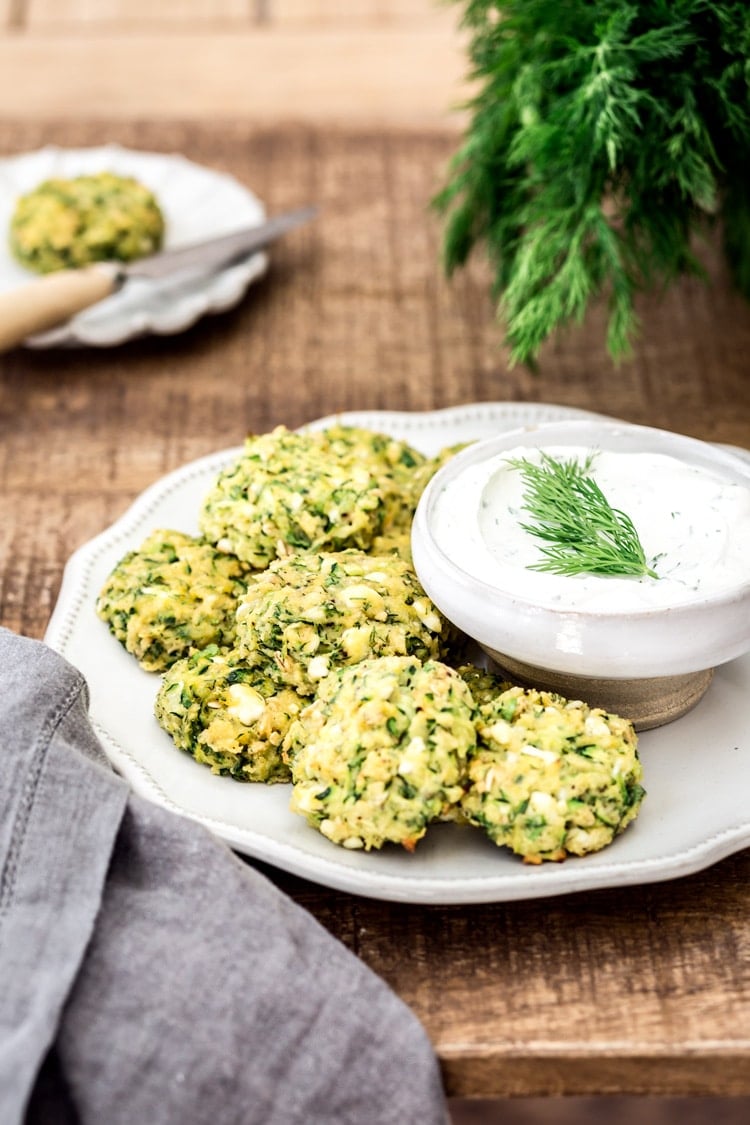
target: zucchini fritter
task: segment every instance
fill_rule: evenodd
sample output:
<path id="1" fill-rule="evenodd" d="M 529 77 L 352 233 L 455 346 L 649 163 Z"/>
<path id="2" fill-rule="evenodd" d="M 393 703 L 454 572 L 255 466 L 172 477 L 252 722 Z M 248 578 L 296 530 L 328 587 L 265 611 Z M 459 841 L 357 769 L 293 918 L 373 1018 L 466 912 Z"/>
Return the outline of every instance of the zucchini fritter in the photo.
<path id="1" fill-rule="evenodd" d="M 468 821 L 485 829 L 495 844 L 506 845 L 530 863 L 563 859 L 569 854 L 582 855 L 604 848 L 636 816 L 644 795 L 641 766 L 637 753 L 637 737 L 630 721 L 547 692 L 513 687 L 478 707 L 477 729 L 478 745 L 468 765 L 469 788 L 461 803 L 462 812 Z"/>
<path id="2" fill-rule="evenodd" d="M 382 493 L 384 506 L 383 521 L 383 533 L 390 535 L 409 531 L 415 509 L 414 490 L 417 471 L 427 463 L 427 458 L 407 443 L 380 433 L 359 427 L 339 425 L 327 428 L 324 433 L 335 456 L 355 456 L 358 461 L 370 468 L 377 481 Z"/>
<path id="3" fill-rule="evenodd" d="M 409 497 L 413 516 L 422 493 L 434 475 L 459 452 L 472 443 L 460 443 L 442 448 L 437 454 L 425 460 L 423 464 L 417 467 L 408 483 L 410 496 Z"/>
<path id="4" fill-rule="evenodd" d="M 238 608 L 236 620 L 238 649 L 250 665 L 261 667 L 279 683 L 292 687 L 304 694 L 314 694 L 318 682 L 336 666 L 351 665 L 373 656 L 412 655 L 424 660 L 438 656 L 446 623 L 423 590 L 410 566 L 395 555 L 375 556 L 352 550 L 333 553 L 304 552 L 275 562 L 251 583 Z"/>
<path id="5" fill-rule="evenodd" d="M 413 564 L 411 548 L 411 538 L 410 531 L 395 531 L 376 536 L 373 541 L 368 553 L 381 556 L 394 554 L 403 560 L 413 569 Z"/>
<path id="6" fill-rule="evenodd" d="M 421 662 L 415 658 L 391 656 L 366 660 L 354 666 L 336 670 L 321 683 L 317 698 L 291 726 L 283 747 L 291 763 L 294 786 L 291 807 L 330 840 L 345 847 L 371 849 L 392 842 L 412 851 L 430 824 L 460 799 L 465 760 L 476 744 L 470 692 L 457 673 L 438 661 Z"/>
<path id="7" fill-rule="evenodd" d="M 200 519 L 202 533 L 221 550 L 232 553 L 255 568 L 262 569 L 275 559 L 302 550 L 367 549 L 383 524 L 383 494 L 369 466 L 360 462 L 355 455 L 335 454 L 323 433 L 293 433 L 279 426 L 270 433 L 247 439 L 242 457 L 221 473 L 203 503 Z"/>
<path id="8" fill-rule="evenodd" d="M 456 669 L 469 687 L 477 707 L 491 703 L 501 694 L 513 686 L 510 682 L 498 674 L 471 664 L 462 664 Z"/>
<path id="9" fill-rule="evenodd" d="M 176 662 L 165 674 L 155 702 L 155 713 L 158 721 L 178 747 L 210 767 L 213 773 L 230 776 L 237 780 L 268 783 L 289 781 L 290 772 L 281 754 L 280 746 L 291 722 L 304 704 L 297 694 L 287 689 L 279 690 L 270 678 L 257 669 L 249 669 L 235 651 L 221 650 L 214 645 Z"/>
<path id="10" fill-rule="evenodd" d="M 235 632 L 235 616 L 238 600 L 247 588 L 247 570 L 235 557 L 218 552 L 209 544 L 178 531 L 156 530 L 135 550 L 128 552 L 110 574 L 97 600 L 96 612 L 109 626 L 110 630 L 146 671 L 162 671 L 191 650 L 214 643 L 228 645 L 233 643 Z"/>
<path id="11" fill-rule="evenodd" d="M 18 200 L 10 223 L 10 245 L 13 254 L 21 264 L 38 273 L 46 273 L 66 268 L 76 268 L 100 261 L 129 261 L 154 253 L 161 247 L 164 234 L 164 219 L 154 194 L 136 179 L 104 172 L 67 179 L 57 178 L 49 179 Z"/>

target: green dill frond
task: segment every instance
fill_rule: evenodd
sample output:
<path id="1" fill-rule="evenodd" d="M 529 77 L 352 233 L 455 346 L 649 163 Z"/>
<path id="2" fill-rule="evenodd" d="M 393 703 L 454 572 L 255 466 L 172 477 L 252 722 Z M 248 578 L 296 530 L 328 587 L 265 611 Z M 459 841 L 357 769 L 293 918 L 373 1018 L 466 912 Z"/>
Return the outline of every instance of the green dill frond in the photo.
<path id="1" fill-rule="evenodd" d="M 470 123 L 434 204 L 446 217 L 442 260 L 448 273 L 463 265 L 477 245 L 486 249 L 494 272 L 494 289 L 513 360 L 532 364 L 547 336 L 565 324 L 581 322 L 593 300 L 606 300 L 609 311 L 607 345 L 614 359 L 628 353 L 638 329 L 633 300 L 639 291 L 669 284 L 682 273 L 705 275 L 693 248 L 695 233 L 722 219 L 727 260 L 739 289 L 750 298 L 750 193 L 746 171 L 750 157 L 750 3 L 740 0 L 460 0 L 469 37 L 470 77 L 478 91 L 469 104 Z"/>
<path id="2" fill-rule="evenodd" d="M 529 569 L 566 576 L 588 573 L 602 576 L 659 577 L 647 563 L 643 546 L 630 516 L 611 506 L 590 471 L 595 459 L 593 453 L 580 462 L 576 458 L 558 459 L 542 451 L 538 464 L 525 458 L 508 460 L 508 465 L 522 473 L 525 489 L 523 507 L 535 522 L 521 524 L 523 530 L 547 544 L 539 549 L 543 559 Z"/>

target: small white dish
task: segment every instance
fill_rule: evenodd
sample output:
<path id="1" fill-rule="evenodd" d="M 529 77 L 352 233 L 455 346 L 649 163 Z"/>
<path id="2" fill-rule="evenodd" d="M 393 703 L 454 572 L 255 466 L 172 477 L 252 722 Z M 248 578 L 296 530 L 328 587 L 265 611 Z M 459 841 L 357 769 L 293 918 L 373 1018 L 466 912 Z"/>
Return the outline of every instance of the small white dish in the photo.
<path id="1" fill-rule="evenodd" d="M 412 544 L 415 568 L 426 591 L 448 619 L 479 644 L 513 679 L 594 703 L 631 718 L 640 730 L 675 719 L 697 703 L 707 688 L 714 668 L 750 651 L 750 550 L 727 586 L 703 594 L 646 577 L 635 591 L 644 603 L 623 604 L 638 579 L 595 578 L 596 603 L 577 603 L 580 578 L 561 578 L 530 571 L 527 562 L 504 565 L 486 547 L 488 531 L 480 526 L 490 486 L 483 487 L 486 473 L 514 473 L 505 466 L 505 455 L 523 456 L 523 451 L 575 448 L 629 454 L 658 454 L 721 478 L 750 498 L 750 470 L 741 458 L 703 442 L 653 428 L 592 420 L 571 420 L 512 431 L 477 444 L 456 456 L 434 477 L 422 497 L 414 522 Z M 519 508 L 501 512 L 498 540 L 509 537 L 528 514 Z M 664 604 L 650 604 L 647 595 L 668 591 Z M 742 530 L 750 548 L 750 517 Z M 647 484 L 650 492 L 659 490 L 658 476 Z M 673 499 L 665 494 L 666 519 Z"/>
<path id="2" fill-rule="evenodd" d="M 165 218 L 165 249 L 175 248 L 259 223 L 265 216 L 264 207 L 253 193 L 233 177 L 201 166 L 180 155 L 140 152 L 112 144 L 95 148 L 65 149 L 52 146 L 0 160 L 0 233 L 0 268 L 0 293 L 31 280 L 34 276 L 11 256 L 6 235 L 17 199 L 51 177 L 67 178 L 106 170 L 135 177 L 155 193 Z M 113 346 L 146 334 L 171 335 L 185 330 L 204 315 L 227 310 L 239 302 L 250 284 L 267 272 L 268 255 L 261 251 L 226 269 L 161 293 L 153 283 L 144 279 L 132 280 L 121 290 L 54 329 L 28 338 L 25 345 L 37 349 L 72 345 L 98 347 Z"/>
<path id="3" fill-rule="evenodd" d="M 113 525 L 77 550 L 66 566 L 59 596 L 45 640 L 85 674 L 90 690 L 90 714 L 106 755 L 138 795 L 201 824 L 238 851 L 319 884 L 372 898 L 434 905 L 521 900 L 671 879 L 695 872 L 750 845 L 750 818 L 746 794 L 750 785 L 750 732 L 746 716 L 750 685 L 750 655 L 720 666 L 703 705 L 677 722 L 643 734 L 638 742 L 648 796 L 636 822 L 601 853 L 532 868 L 493 844 L 480 831 L 451 824 L 433 826 L 412 856 L 397 848 L 367 854 L 336 847 L 289 810 L 290 786 L 244 785 L 216 775 L 177 749 L 152 714 L 159 677 L 145 673 L 114 639 L 93 609 L 97 594 L 110 571 L 128 549 L 137 547 L 154 527 L 173 527 L 196 535 L 198 507 L 218 472 L 236 460 L 240 446 L 191 462 L 152 484 Z M 431 412 L 359 411 L 320 419 L 309 425 L 317 430 L 338 422 L 379 430 L 411 443 L 429 456 L 448 446 L 558 419 L 596 416 L 566 407 L 529 403 L 477 403 Z"/>

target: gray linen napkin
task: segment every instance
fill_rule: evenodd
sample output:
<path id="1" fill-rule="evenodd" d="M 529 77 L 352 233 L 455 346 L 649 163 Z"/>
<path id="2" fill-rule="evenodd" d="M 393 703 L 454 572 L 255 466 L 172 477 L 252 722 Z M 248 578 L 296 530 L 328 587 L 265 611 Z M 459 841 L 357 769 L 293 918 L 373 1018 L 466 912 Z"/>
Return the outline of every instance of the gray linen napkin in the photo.
<path id="1" fill-rule="evenodd" d="M 2 1123 L 113 1125 L 303 1125 L 445 1125 L 448 1117 L 436 1059 L 425 1033 L 413 1014 L 380 979 L 297 905 L 202 828 L 136 797 L 108 766 L 87 718 L 87 689 L 81 675 L 48 647 L 0 629 L 0 1119 Z"/>

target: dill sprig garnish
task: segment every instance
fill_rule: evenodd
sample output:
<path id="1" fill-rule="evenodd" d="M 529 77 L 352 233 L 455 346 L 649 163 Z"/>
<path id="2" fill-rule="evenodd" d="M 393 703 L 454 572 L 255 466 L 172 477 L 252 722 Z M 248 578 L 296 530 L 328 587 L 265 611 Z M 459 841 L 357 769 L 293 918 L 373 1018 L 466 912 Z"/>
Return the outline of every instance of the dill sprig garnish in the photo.
<path id="1" fill-rule="evenodd" d="M 529 569 L 569 576 L 588 573 L 605 576 L 659 577 L 647 563 L 644 550 L 631 518 L 620 510 L 612 507 L 590 472 L 595 455 L 590 453 L 582 462 L 575 459 L 557 459 L 541 450 L 539 465 L 526 459 L 509 459 L 507 464 L 522 473 L 525 487 L 523 509 L 529 512 L 535 522 L 520 524 L 527 533 L 550 544 L 539 549 L 545 560 L 533 565 Z"/>

